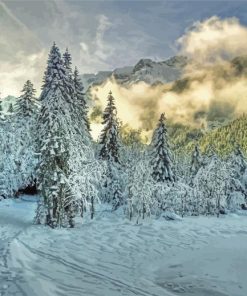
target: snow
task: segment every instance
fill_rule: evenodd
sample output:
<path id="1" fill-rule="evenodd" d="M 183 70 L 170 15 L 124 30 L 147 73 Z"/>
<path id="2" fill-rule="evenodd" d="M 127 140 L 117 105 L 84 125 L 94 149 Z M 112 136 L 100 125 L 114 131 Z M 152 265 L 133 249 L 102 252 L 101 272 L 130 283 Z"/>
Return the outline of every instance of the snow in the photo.
<path id="1" fill-rule="evenodd" d="M 158 82 L 165 83 L 174 81 L 181 78 L 182 73 L 185 66 L 188 62 L 186 57 L 181 56 L 174 56 L 165 61 L 157 62 L 150 59 L 142 59 L 133 66 L 127 66 L 116 69 L 112 71 L 101 71 L 95 74 L 82 74 L 81 78 L 86 91 L 91 85 L 96 85 L 103 84 L 109 79 L 114 79 L 120 84 L 127 85 L 131 85 L 142 81 L 148 84 L 154 84 Z"/>
<path id="2" fill-rule="evenodd" d="M 125 219 L 121 208 L 115 212 L 111 212 L 109 207 L 100 204 L 96 209 L 95 219 L 91 221 L 87 215 L 82 223 L 78 221 L 75 229 L 52 229 L 48 227 L 33 225 L 33 219 L 36 206 L 35 198 L 25 196 L 17 200 L 10 199 L 0 201 L 0 295 L 51 296 L 94 296 L 146 295 L 159 296 L 191 295 L 200 296 L 245 296 L 247 292 L 247 284 L 246 280 L 247 264 L 246 250 L 247 240 L 247 216 L 243 210 L 240 214 L 235 214 L 219 217 L 192 217 L 184 218 L 180 221 L 168 221 L 163 218 L 140 220 L 138 225 Z"/>

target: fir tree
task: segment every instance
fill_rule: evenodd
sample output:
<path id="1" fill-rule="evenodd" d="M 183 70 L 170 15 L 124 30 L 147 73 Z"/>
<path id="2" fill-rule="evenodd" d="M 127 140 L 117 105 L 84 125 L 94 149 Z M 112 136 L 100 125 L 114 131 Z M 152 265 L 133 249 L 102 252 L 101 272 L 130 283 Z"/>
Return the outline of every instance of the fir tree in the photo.
<path id="1" fill-rule="evenodd" d="M 33 85 L 30 80 L 26 80 L 28 81 L 25 83 L 23 88 L 22 91 L 23 94 L 19 97 L 15 105 L 15 109 L 17 116 L 25 117 L 29 117 L 33 116 L 33 114 L 37 112 L 37 100 L 35 97 L 36 90 L 34 89 Z M 13 107 L 11 103 L 8 110 L 11 110 L 11 106 Z"/>
<path id="2" fill-rule="evenodd" d="M 194 194 L 197 201 L 196 212 L 208 215 L 215 214 L 219 215 L 223 211 L 226 206 L 227 195 L 226 194 L 229 181 L 229 171 L 226 162 L 222 161 L 215 153 L 208 160 L 205 166 L 200 168 L 195 178 L 194 183 Z"/>
<path id="3" fill-rule="evenodd" d="M 100 149 L 99 154 L 99 158 L 106 161 L 106 168 L 103 189 L 102 193 L 104 201 L 112 203 L 113 207 L 113 210 L 117 209 L 123 202 L 122 187 L 122 183 L 120 177 L 121 173 L 120 160 L 119 149 L 120 151 L 119 130 L 119 125 L 117 119 L 117 111 L 115 105 L 114 100 L 111 91 L 108 96 L 108 103 L 103 114 L 103 121 L 104 127 L 100 137 Z"/>
<path id="4" fill-rule="evenodd" d="M 243 177 L 240 175 L 242 175 L 246 172 L 247 166 L 247 162 L 245 158 L 239 145 L 238 144 L 234 152 L 235 156 L 235 162 L 238 167 L 239 171 L 239 177 Z"/>
<path id="5" fill-rule="evenodd" d="M 74 73 L 72 73 L 72 58 L 69 52 L 68 47 L 63 55 L 64 64 L 70 83 L 73 87 L 71 89 L 71 96 L 73 99 L 71 102 L 71 107 L 73 110 L 74 117 L 73 119 L 75 123 L 76 128 L 75 129 L 79 136 L 84 139 L 85 144 L 89 145 L 91 142 L 90 128 L 88 118 L 87 119 L 88 109 L 87 104 L 85 99 L 85 95 L 83 91 L 84 87 L 79 76 L 80 75 L 76 67 Z"/>
<path id="6" fill-rule="evenodd" d="M 201 156 L 201 155 L 198 144 L 196 144 L 194 150 L 192 154 L 191 164 L 190 171 L 193 176 L 196 174 L 201 166 L 201 161 L 202 163 Z"/>
<path id="7" fill-rule="evenodd" d="M 17 193 L 19 190 L 24 189 L 28 186 L 32 186 L 35 182 L 36 173 L 35 169 L 37 162 L 35 144 L 34 140 L 37 134 L 36 125 L 38 109 L 37 101 L 34 95 L 36 93 L 32 83 L 28 80 L 24 85 L 22 91 L 22 95 L 18 98 L 14 107 L 15 112 L 6 118 L 6 128 L 5 126 L 6 140 L 4 149 L 6 154 L 9 154 L 8 161 L 6 159 L 5 169 L 4 167 L 5 172 L 11 170 L 12 172 L 10 175 L 14 173 L 15 182 L 11 181 L 12 185 L 8 186 L 13 188 L 13 192 Z M 6 178 L 6 184 L 10 182 Z M 14 182 L 16 185 L 13 186 Z"/>
<path id="8" fill-rule="evenodd" d="M 165 115 L 161 114 L 156 130 L 154 132 L 151 147 L 152 147 L 151 156 L 152 175 L 155 181 L 159 182 L 172 181 L 174 180 L 174 175 L 172 171 L 172 166 L 171 155 L 167 137 L 167 129 L 165 123 Z"/>
<path id="9" fill-rule="evenodd" d="M 71 53 L 70 55 L 69 51 L 67 47 L 66 50 L 64 54 L 63 55 L 64 65 L 67 71 L 69 76 L 72 78 L 72 62 Z"/>
<path id="10" fill-rule="evenodd" d="M 123 174 L 122 170 L 121 172 L 120 166 L 116 163 L 109 161 L 106 162 L 106 167 L 105 174 L 103 179 L 102 198 L 103 202 L 107 202 L 112 204 L 112 209 L 115 210 L 121 205 L 123 204 L 123 197 L 122 182 L 123 180 L 119 177 L 124 175 Z"/>
<path id="11" fill-rule="evenodd" d="M 104 127 L 100 137 L 100 141 L 99 142 L 100 146 L 100 150 L 99 154 L 100 158 L 104 160 L 108 160 L 116 163 L 120 163 L 120 159 L 119 152 L 120 148 L 119 139 L 119 128 L 117 120 L 117 110 L 115 105 L 114 98 L 111 91 L 110 92 L 108 96 L 108 102 L 103 114 L 103 121 Z"/>
<path id="12" fill-rule="evenodd" d="M 13 104 L 11 103 L 9 104 L 8 113 L 13 113 L 14 111 Z"/>
<path id="13" fill-rule="evenodd" d="M 69 162 L 69 150 L 70 139 L 73 134 L 73 130 L 71 120 L 71 110 L 70 105 L 72 101 L 71 94 L 73 93 L 71 84 L 58 47 L 54 44 L 52 47 L 49 55 L 47 68 L 45 75 L 43 89 L 41 96 L 41 100 L 42 106 L 39 121 L 39 127 L 40 131 L 39 138 L 39 147 L 40 161 L 38 169 L 38 179 L 39 185 L 42 195 L 42 200 L 38 208 L 37 213 L 36 221 L 40 223 L 42 212 L 44 215 L 44 223 L 52 227 L 63 226 L 67 223 L 72 227 L 74 226 L 73 217 L 74 216 L 72 195 L 68 181 L 70 173 Z"/>
<path id="14" fill-rule="evenodd" d="M 62 58 L 59 50 L 55 43 L 54 43 L 51 50 L 48 58 L 47 67 L 44 77 L 43 81 L 42 92 L 40 98 L 41 101 L 47 97 L 51 97 L 53 93 L 57 91 L 63 94 L 64 99 L 66 103 L 73 103 L 71 95 L 73 92 L 73 84 L 72 80 L 69 76 L 64 64 L 65 64 Z"/>
<path id="15" fill-rule="evenodd" d="M 144 218 L 151 215 L 152 210 L 155 206 L 154 193 L 154 189 L 155 185 L 150 171 L 148 168 L 148 162 L 144 159 L 135 164 L 137 165 L 131 169 L 133 169 L 132 176 L 131 180 L 129 180 L 129 188 L 127 204 L 127 213 L 131 221 L 133 216 L 137 215 L 137 224 L 140 218 Z"/>
<path id="16" fill-rule="evenodd" d="M 88 108 L 87 103 L 85 98 L 84 89 L 82 82 L 80 78 L 78 69 L 75 66 L 73 82 L 74 84 L 75 95 L 76 103 L 78 107 L 78 115 L 83 121 L 86 128 L 89 134 L 90 128 L 90 126 L 88 118 Z"/>

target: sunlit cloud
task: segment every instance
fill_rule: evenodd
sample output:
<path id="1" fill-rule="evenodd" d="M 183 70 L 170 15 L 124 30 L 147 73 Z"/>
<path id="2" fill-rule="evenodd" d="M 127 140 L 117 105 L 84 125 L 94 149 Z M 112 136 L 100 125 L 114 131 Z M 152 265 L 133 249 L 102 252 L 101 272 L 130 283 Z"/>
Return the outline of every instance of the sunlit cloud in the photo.
<path id="1" fill-rule="evenodd" d="M 247 77 L 236 75 L 236 70 L 231 63 L 231 59 L 237 56 L 245 55 L 247 51 L 247 28 L 239 23 L 237 18 L 221 19 L 217 17 L 213 17 L 204 21 L 195 23 L 192 28 L 188 29 L 182 37 L 177 40 L 181 49 L 180 54 L 187 54 L 191 60 L 185 69 L 181 79 L 186 79 L 188 82 L 185 88 L 179 91 L 175 91 L 172 84 L 160 84 L 155 86 L 151 86 L 143 82 L 128 86 L 120 85 L 112 79 L 100 86 L 94 87 L 92 90 L 93 97 L 98 99 L 103 107 L 106 103 L 107 94 L 111 89 L 116 98 L 116 102 L 120 119 L 125 123 L 127 123 L 136 128 L 140 128 L 147 130 L 154 128 L 160 113 L 165 112 L 169 121 L 199 127 L 203 125 L 207 126 L 209 122 L 217 120 L 222 121 L 232 119 L 242 114 L 247 111 Z"/>
<path id="2" fill-rule="evenodd" d="M 221 19 L 216 16 L 214 16 L 201 22 L 195 22 L 177 42 L 180 47 L 181 47 L 180 52 L 198 62 L 205 63 L 212 63 L 217 62 L 220 60 L 229 60 L 235 57 L 247 53 L 247 44 L 245 41 L 247 38 L 247 27 L 241 25 L 238 19 L 234 17 L 225 19 Z"/>

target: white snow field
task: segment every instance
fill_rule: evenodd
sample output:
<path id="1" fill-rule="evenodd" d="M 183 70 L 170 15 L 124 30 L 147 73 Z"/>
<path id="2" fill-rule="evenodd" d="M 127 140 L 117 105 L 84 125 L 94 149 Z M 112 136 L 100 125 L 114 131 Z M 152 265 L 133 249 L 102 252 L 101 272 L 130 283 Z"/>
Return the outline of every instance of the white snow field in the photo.
<path id="1" fill-rule="evenodd" d="M 144 220 L 138 225 L 125 219 L 120 211 L 112 213 L 102 206 L 98 208 L 95 219 L 91 221 L 86 217 L 82 223 L 78 222 L 75 229 L 58 229 L 54 230 L 44 226 L 37 226 L 32 224 L 36 203 L 29 200 L 29 196 L 22 200 L 4 200 L 0 202 L 0 296 L 6 296 L 117 296 L 123 295 L 160 296 L 190 295 L 201 296 L 247 296 L 247 216 L 241 215 L 230 215 L 218 218 L 214 217 L 194 217 L 185 218 L 181 221 L 151 220 Z"/>

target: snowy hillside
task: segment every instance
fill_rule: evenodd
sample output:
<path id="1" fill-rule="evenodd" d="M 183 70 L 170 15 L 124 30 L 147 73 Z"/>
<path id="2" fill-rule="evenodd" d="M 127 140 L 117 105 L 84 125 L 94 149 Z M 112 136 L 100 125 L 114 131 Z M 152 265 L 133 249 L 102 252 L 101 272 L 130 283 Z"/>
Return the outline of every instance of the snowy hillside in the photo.
<path id="1" fill-rule="evenodd" d="M 181 221 L 165 221 L 163 217 L 158 220 L 146 220 L 143 224 L 137 225 L 126 220 L 120 211 L 112 213 L 105 205 L 98 206 L 96 218 L 93 222 L 85 217 L 83 224 L 77 224 L 74 230 L 62 229 L 54 230 L 48 227 L 33 225 L 33 218 L 36 205 L 28 196 L 22 200 L 5 200 L 0 203 L 0 291 L 1 296 L 19 295 L 45 296 L 92 296 L 118 296 L 123 295 L 132 296 L 174 296 L 178 295 L 191 296 L 245 296 L 247 292 L 246 276 L 247 268 L 246 250 L 247 238 L 247 216 L 231 215 L 218 219 L 214 217 L 197 217 L 185 218 Z"/>
<path id="2" fill-rule="evenodd" d="M 150 59 L 142 59 L 135 65 L 126 67 L 118 68 L 113 71 L 109 71 L 99 72 L 96 74 L 85 74 L 81 76 L 83 82 L 86 89 L 91 85 L 95 85 L 104 83 L 108 78 L 114 78 L 118 83 L 123 84 L 132 84 L 141 81 L 143 81 L 149 84 L 159 83 L 159 82 L 163 83 L 175 81 L 181 77 L 182 70 L 187 63 L 187 58 L 182 56 L 175 56 L 165 61 L 157 62 Z"/>

